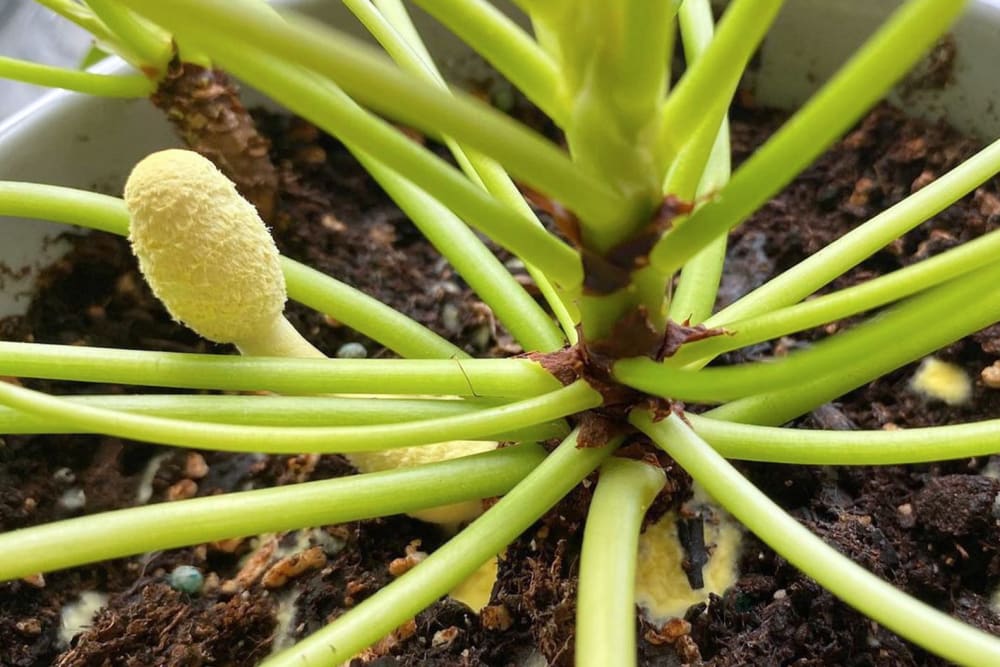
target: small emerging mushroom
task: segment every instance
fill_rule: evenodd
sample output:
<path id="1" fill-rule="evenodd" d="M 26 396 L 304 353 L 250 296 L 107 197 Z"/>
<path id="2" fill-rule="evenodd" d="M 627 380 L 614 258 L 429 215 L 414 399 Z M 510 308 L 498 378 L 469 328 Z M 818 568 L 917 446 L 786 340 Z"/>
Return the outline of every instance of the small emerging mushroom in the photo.
<path id="1" fill-rule="evenodd" d="M 208 340 L 234 344 L 245 355 L 322 358 L 326 356 L 303 338 L 282 315 L 287 295 L 277 247 L 254 207 L 237 192 L 235 185 L 208 160 L 193 151 L 170 149 L 148 155 L 134 167 L 125 186 L 124 199 L 131 218 L 129 238 L 145 279 L 173 317 Z M 371 472 L 466 456 L 495 449 L 496 442 L 456 441 L 423 446 L 348 455 L 349 461 L 361 472 Z M 429 522 L 452 525 L 475 518 L 481 511 L 480 501 L 470 501 L 411 513 L 415 517 Z"/>

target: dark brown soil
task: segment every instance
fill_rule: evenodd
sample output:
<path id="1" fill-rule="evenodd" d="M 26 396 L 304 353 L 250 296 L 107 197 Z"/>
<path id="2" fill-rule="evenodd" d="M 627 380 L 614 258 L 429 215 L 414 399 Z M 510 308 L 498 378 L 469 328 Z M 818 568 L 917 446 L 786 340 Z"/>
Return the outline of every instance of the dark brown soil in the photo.
<path id="1" fill-rule="evenodd" d="M 251 665 L 269 653 L 278 629 L 276 609 L 297 593 L 293 638 L 305 636 L 393 579 L 387 566 L 416 540 L 428 552 L 445 539 L 435 529 L 402 516 L 314 530 L 304 545 L 316 566 L 283 584 L 268 576 L 289 536 L 257 567 L 240 564 L 253 545 L 246 539 L 157 553 L 48 574 L 41 580 L 0 583 L 0 664 L 5 667 L 119 665 Z M 988 604 L 1000 578 L 1000 539 L 993 505 L 1000 483 L 983 474 L 994 460 L 976 459 L 909 467 L 839 468 L 745 465 L 742 470 L 797 518 L 853 559 L 916 596 L 992 632 L 1000 632 L 1000 619 Z M 338 145 L 303 122 L 270 116 L 259 118 L 280 174 L 275 233 L 282 251 L 363 289 L 479 355 L 518 352 L 484 307 Z M 721 598 L 690 609 L 685 623 L 640 628 L 640 651 L 644 665 L 945 665 L 847 608 L 748 535 L 738 584 Z M 734 235 L 721 300 L 730 301 L 946 171 L 978 147 L 945 128 L 907 120 L 898 112 L 883 106 Z M 280 457 L 178 451 L 110 438 L 7 436 L 0 448 L 0 531 L 136 504 L 136 487 L 151 458 L 159 456 L 150 503 L 341 475 L 351 470 L 339 456 Z M 555 665 L 571 664 L 577 564 L 587 493 L 582 488 L 509 548 L 488 612 L 479 617 L 455 602 L 441 602 L 362 656 L 367 665 L 505 665 L 518 663 L 534 645 Z M 168 350 L 225 352 L 173 324 L 145 287 L 123 241 L 93 233 L 77 240 L 69 255 L 46 272 L 28 315 L 0 322 L 3 339 Z M 904 368 L 799 421 L 798 427 L 889 428 L 951 423 L 997 416 L 1000 394 L 977 382 L 971 404 L 955 408 L 915 396 L 906 386 L 914 368 Z M 837 281 L 837 288 L 899 268 L 994 228 L 1000 223 L 1000 199 L 996 180 Z M 364 343 L 371 357 L 386 353 L 351 330 L 293 304 L 288 308 L 294 324 L 329 355 L 350 340 Z M 67 647 L 58 642 L 60 608 L 84 591 L 108 592 L 109 603 Z M 940 355 L 962 365 L 974 378 L 1000 354 L 999 326 L 951 346 Z M 780 115 L 750 107 L 734 112 L 734 149 L 741 160 L 780 123 Z M 166 586 L 167 574 L 178 564 L 195 565 L 207 575 L 201 595 L 186 595 Z M 799 343 L 786 339 L 730 355 L 730 361 L 769 355 Z M 126 388 L 31 382 L 50 391 L 121 392 Z M 682 501 L 690 485 L 683 472 L 671 469 L 670 500 Z M 59 499 L 82 494 L 86 502 L 77 510 Z M 832 326 L 805 337 L 827 336 Z"/>

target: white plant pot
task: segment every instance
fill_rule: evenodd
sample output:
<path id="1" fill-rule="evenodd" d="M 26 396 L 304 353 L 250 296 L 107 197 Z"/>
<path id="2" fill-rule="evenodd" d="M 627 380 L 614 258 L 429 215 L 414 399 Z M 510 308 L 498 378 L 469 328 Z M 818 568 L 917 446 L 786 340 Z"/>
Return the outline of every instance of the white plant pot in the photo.
<path id="1" fill-rule="evenodd" d="M 0 125 L 0 180 L 17 180 L 75 187 L 118 195 L 130 168 L 146 154 L 178 143 L 165 119 L 148 101 L 102 99 L 55 90 Z M 790 108 L 804 101 L 899 2 L 892 0 L 789 0 L 761 51 L 760 66 L 751 83 L 760 104 Z M 942 89 L 910 91 L 903 103 L 908 112 L 931 117 L 945 117 L 960 130 L 988 139 L 1000 136 L 1000 79 L 994 71 L 1000 59 L 1000 0 L 980 0 L 971 4 L 953 32 L 957 49 L 950 83 Z M 53 262 L 66 248 L 52 240 L 67 228 L 47 223 L 0 218 L 0 295 L 0 317 L 25 310 L 38 269 Z M 418 14 L 417 23 L 445 70 L 460 80 L 471 80 L 483 72 L 480 64 L 471 65 L 463 46 L 430 18 Z M 341 4 L 314 0 L 286 0 L 278 4 L 290 5 L 359 35 L 362 28 Z M 125 64 L 113 59 L 99 64 L 94 71 L 109 73 L 125 71 Z M 263 100 L 249 91 L 248 102 L 253 105 Z"/>

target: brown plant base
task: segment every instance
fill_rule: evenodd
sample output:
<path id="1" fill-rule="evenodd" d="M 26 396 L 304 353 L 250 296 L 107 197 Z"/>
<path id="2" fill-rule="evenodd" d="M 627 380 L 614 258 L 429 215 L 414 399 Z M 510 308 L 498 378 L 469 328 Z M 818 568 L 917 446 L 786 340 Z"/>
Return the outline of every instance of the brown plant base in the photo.
<path id="1" fill-rule="evenodd" d="M 304 545 L 287 535 L 269 558 L 249 567 L 239 560 L 252 549 L 249 539 L 202 545 L 50 573 L 40 581 L 0 583 L 0 665 L 251 665 L 267 655 L 279 629 L 278 610 L 294 598 L 297 611 L 289 635 L 302 638 L 393 579 L 388 566 L 419 539 L 419 550 L 432 551 L 444 538 L 435 529 L 402 516 L 313 530 Z M 751 479 L 813 530 L 866 567 L 930 603 L 993 632 L 1000 632 L 1000 620 L 989 604 L 1000 579 L 1000 535 L 991 509 L 1000 483 L 984 475 L 1000 462 L 996 457 L 907 467 L 822 468 L 754 464 L 741 466 Z M 479 355 L 506 356 L 520 352 L 486 310 L 337 144 L 302 122 L 267 116 L 260 119 L 281 177 L 276 212 L 283 251 L 368 291 Z M 941 665 L 945 664 L 855 614 L 748 535 L 738 583 L 720 599 L 690 609 L 684 622 L 639 629 L 641 665 Z M 883 106 L 733 236 L 721 301 L 730 301 L 951 167 L 977 146 L 945 129 L 911 121 Z M 179 451 L 95 436 L 5 437 L 0 453 L 0 531 L 136 504 L 136 489 L 151 457 L 163 454 L 153 478 L 151 502 L 337 476 L 350 472 L 341 457 L 287 457 Z M 590 499 L 582 486 L 511 546 L 500 565 L 500 578 L 487 612 L 478 617 L 456 603 L 442 601 L 365 654 L 358 662 L 382 665 L 518 665 L 534 647 L 556 665 L 571 664 L 580 531 Z M 47 271 L 28 315 L 0 322 L 3 339 L 172 350 L 224 352 L 170 322 L 141 281 L 122 240 L 96 234 L 79 239 L 69 255 Z M 1000 393 L 976 383 L 972 402 L 959 408 L 928 401 L 908 391 L 912 366 L 889 375 L 798 422 L 799 427 L 903 428 L 992 418 L 1000 414 Z M 837 281 L 840 288 L 898 268 L 994 228 L 1000 223 L 1000 195 L 995 181 Z M 386 353 L 337 323 L 292 304 L 290 316 L 303 333 L 331 355 L 348 340 L 364 342 L 372 357 Z M 1000 326 L 950 346 L 939 354 L 976 377 L 1000 355 Z M 68 647 L 58 644 L 59 610 L 90 589 L 110 594 L 108 605 Z M 779 123 L 780 115 L 747 107 L 734 113 L 734 149 L 741 160 Z M 278 547 L 301 551 L 313 545 L 323 552 L 319 564 L 286 581 L 266 575 L 279 561 Z M 192 564 L 206 572 L 207 588 L 196 597 L 166 588 L 166 575 L 178 564 Z M 835 330 L 831 327 L 729 355 L 728 362 L 777 354 Z M 676 505 L 689 495 L 689 479 L 663 456 L 669 479 L 663 503 Z M 30 384 L 61 393 L 107 391 L 93 386 L 35 382 Z M 64 501 L 81 491 L 87 500 L 81 510 Z"/>
<path id="2" fill-rule="evenodd" d="M 216 69 L 209 69 L 190 63 L 174 61 L 150 100 L 164 112 L 186 144 L 209 159 L 235 183 L 240 193 L 255 205 L 263 219 L 270 223 L 274 217 L 278 180 L 276 171 L 269 155 L 270 141 L 259 133 L 252 118 L 240 101 L 238 89 L 226 73 Z"/>

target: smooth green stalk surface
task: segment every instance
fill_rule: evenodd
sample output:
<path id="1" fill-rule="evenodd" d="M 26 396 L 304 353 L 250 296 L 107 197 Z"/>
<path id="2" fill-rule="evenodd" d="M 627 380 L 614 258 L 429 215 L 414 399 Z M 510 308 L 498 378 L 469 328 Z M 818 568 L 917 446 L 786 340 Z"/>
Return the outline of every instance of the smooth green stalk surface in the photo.
<path id="1" fill-rule="evenodd" d="M 731 167 L 728 117 L 724 117 L 717 131 L 710 123 L 703 124 L 678 158 L 664 188 L 666 194 L 672 194 L 684 200 L 694 197 L 699 198 L 711 195 L 728 181 Z M 726 257 L 727 237 L 722 235 L 693 257 L 683 268 L 669 306 L 669 318 L 678 322 L 689 321 L 696 325 L 710 316 L 715 303 Z M 687 0 L 681 4 L 678 16 L 686 59 L 690 62 L 697 61 L 713 39 L 714 26 L 711 8 L 707 0 Z"/>
<path id="2" fill-rule="evenodd" d="M 363 151 L 358 151 L 356 155 L 364 168 L 372 175 L 434 246 L 452 265 L 476 293 L 493 311 L 498 319 L 525 350 L 555 350 L 563 344 L 563 338 L 549 316 L 515 279 L 499 260 L 462 221 L 447 208 L 382 163 Z"/>
<path id="3" fill-rule="evenodd" d="M 122 43 L 140 59 L 136 62 L 131 63 L 153 77 L 162 76 L 173 54 L 171 36 L 136 16 L 129 10 L 112 0 L 87 0 L 87 4 L 115 36 Z"/>
<path id="4" fill-rule="evenodd" d="M 58 88 L 104 97 L 136 98 L 147 97 L 155 90 L 155 84 L 144 76 L 138 75 L 105 75 L 35 63 L 8 57 L 0 56 L 0 78 L 13 80 L 45 87 Z"/>
<path id="5" fill-rule="evenodd" d="M 297 66 L 282 62 L 250 45 L 227 36 L 216 35 L 202 26 L 189 29 L 190 41 L 209 52 L 233 73 L 276 99 L 284 100 L 289 109 L 310 120 L 354 149 L 362 149 L 393 165 L 393 169 L 498 243 L 537 266 L 559 284 L 571 287 L 582 281 L 582 270 L 578 256 L 572 248 L 494 199 L 457 171 L 401 133 L 394 127 L 366 111 L 332 84 Z"/>
<path id="6" fill-rule="evenodd" d="M 719 503 L 780 555 L 842 600 L 877 622 L 910 641 L 946 659 L 962 665 L 980 666 L 1000 664 L 1000 640 L 953 618 L 909 596 L 890 584 L 878 578 L 835 550 L 788 515 L 686 426 L 680 416 L 674 415 L 654 424 L 646 412 L 633 411 L 631 421 L 669 454 Z"/>
<path id="7" fill-rule="evenodd" d="M 597 486 L 589 509 L 584 532 L 580 566 L 577 611 L 575 656 L 577 667 L 606 667 L 610 665 L 636 665 L 635 596 L 635 573 L 639 534 L 645 513 L 665 483 L 665 475 L 662 469 L 639 461 L 611 458 L 601 466 Z"/>
<path id="8" fill-rule="evenodd" d="M 531 37 L 493 5 L 483 0 L 417 0 L 417 4 L 456 34 L 508 79 L 557 124 L 564 124 L 568 111 L 566 102 L 562 97 L 562 81 L 556 65 Z"/>
<path id="9" fill-rule="evenodd" d="M 1000 254 L 1000 229 L 926 260 L 857 285 L 745 320 L 732 322 L 724 327 L 727 333 L 686 344 L 666 362 L 675 368 L 695 361 L 699 367 L 721 353 L 804 330 L 851 316 L 909 296 L 994 262 Z"/>
<path id="10" fill-rule="evenodd" d="M 456 154 L 454 147 L 449 146 L 457 161 L 470 179 L 481 182 L 488 192 L 513 210 L 519 212 L 538 226 L 542 224 L 506 171 L 497 161 L 478 152 L 462 150 Z M 447 88 L 444 78 L 438 70 L 415 28 L 401 0 L 376 0 L 379 9 L 396 31 L 418 55 L 428 79 L 440 87 Z M 548 277 L 533 264 L 526 262 L 525 267 L 561 326 L 566 340 L 576 345 L 576 327 L 580 319 L 574 305 L 554 288 Z M 552 351 L 540 346 L 537 351 L 543 352 Z M 562 347 L 560 341 L 552 350 Z"/>
<path id="11" fill-rule="evenodd" d="M 298 63 L 329 77 L 362 104 L 435 135 L 446 134 L 497 159 L 517 177 L 566 204 L 584 216 L 599 219 L 614 219 L 623 199 L 602 182 L 587 175 L 571 162 L 565 153 L 501 113 L 467 94 L 442 92 L 417 81 L 388 62 L 383 55 L 368 45 L 314 22 L 295 17 L 295 25 L 275 23 L 268 15 L 257 12 L 233 13 L 228 2 L 217 0 L 174 0 L 168 7 L 157 0 L 122 0 L 126 4 L 181 36 L 197 37 L 200 46 L 213 56 L 223 54 L 212 45 L 216 41 L 236 44 L 236 52 L 247 48 L 267 54 L 266 60 Z M 291 105 L 297 96 L 282 95 L 279 99 Z M 219 60 L 232 62 L 232 52 Z M 434 189 L 424 188 L 436 197 L 443 200 Z M 419 184 L 413 174 L 400 171 Z M 373 149 L 373 154 L 388 157 Z"/>
<path id="12" fill-rule="evenodd" d="M 575 163 L 622 194 L 626 200 L 613 217 L 601 219 L 568 205 L 579 217 L 584 246 L 601 253 L 634 235 L 645 223 L 658 203 L 665 163 L 657 153 L 655 139 L 659 109 L 666 89 L 668 55 L 674 35 L 673 17 L 678 3 L 625 0 L 619 2 L 554 0 L 532 10 L 531 17 L 540 43 L 558 65 L 570 112 L 561 125 Z"/>
<path id="13" fill-rule="evenodd" d="M 941 296 L 942 302 L 919 295 L 881 316 L 883 320 L 893 316 L 900 332 L 876 342 L 885 331 L 870 328 L 854 339 L 860 346 L 853 353 L 841 358 L 841 363 L 828 374 L 816 379 L 802 377 L 798 383 L 783 389 L 751 395 L 711 410 L 706 415 L 724 420 L 765 425 L 780 425 L 920 357 L 993 323 L 1000 319 L 1000 292 L 996 289 L 1000 276 L 1000 265 L 983 269 L 934 289 L 935 294 Z M 970 303 L 969 294 L 979 296 L 975 303 Z"/>
<path id="14" fill-rule="evenodd" d="M 756 400 L 767 393 L 788 389 L 802 392 L 800 400 L 804 400 L 803 386 L 814 380 L 821 386 L 840 387 L 850 378 L 849 389 L 873 379 L 867 369 L 878 367 L 880 375 L 980 329 L 1000 319 L 1000 290 L 995 289 L 1000 279 L 1000 264 L 982 268 L 924 292 L 864 323 L 822 341 L 809 349 L 791 354 L 783 359 L 692 371 L 671 369 L 648 358 L 625 359 L 614 365 L 614 377 L 630 386 L 659 396 L 690 401 L 719 402 L 746 397 Z M 863 375 L 855 375 L 854 368 L 864 368 Z M 775 414 L 787 414 L 786 408 Z"/>
<path id="15" fill-rule="evenodd" d="M 796 429 L 742 424 L 691 414 L 685 414 L 693 430 L 710 444 L 720 455 L 731 459 L 807 465 L 892 465 L 961 459 L 994 455 L 1000 450 L 1000 419 L 954 425 L 889 431 L 837 431 Z"/>
<path id="16" fill-rule="evenodd" d="M 602 397 L 584 381 L 580 381 L 545 395 L 478 411 L 470 414 L 392 424 L 351 426 L 247 426 L 189 421 L 122 412 L 78 403 L 5 383 L 0 383 L 0 403 L 37 416 L 72 424 L 83 430 L 148 442 L 184 447 L 216 450 L 273 453 L 348 453 L 384 450 L 446 441 L 483 439 L 489 434 L 512 430 L 555 419 L 595 407 L 601 403 Z"/>
<path id="17" fill-rule="evenodd" d="M 126 394 L 107 396 L 66 396 L 67 401 L 114 410 L 157 416 L 218 423 L 238 423 L 242 425 L 301 426 L 365 425 L 409 422 L 468 414 L 501 404 L 495 399 L 459 400 L 302 396 Z M 0 406 L 0 434 L 81 433 L 75 424 L 37 416 Z M 486 440 L 535 441 L 567 436 L 568 429 L 565 423 L 560 420 L 536 424 L 516 430 L 484 436 Z"/>
<path id="18" fill-rule="evenodd" d="M 707 204 L 663 236 L 650 255 L 651 263 L 665 274 L 672 274 L 709 243 L 739 223 L 770 198 L 811 162 L 883 95 L 926 51 L 949 27 L 966 4 L 960 0 L 912 0 L 902 6 L 826 85 L 767 142 L 744 163 L 714 201 Z"/>
<path id="19" fill-rule="evenodd" d="M 498 554 L 600 464 L 617 447 L 618 439 L 601 448 L 577 449 L 575 431 L 562 444 L 497 503 L 470 525 L 401 578 L 397 579 L 339 617 L 332 623 L 292 647 L 265 661 L 265 667 L 326 667 L 347 661 L 360 650 L 374 643 L 417 614 L 463 581 L 484 563 Z"/>
<path id="20" fill-rule="evenodd" d="M 108 26 L 87 6 L 76 0 L 35 0 L 36 3 L 45 7 L 82 28 L 94 37 L 95 43 L 81 64 L 81 68 L 85 68 L 106 57 L 108 53 L 116 53 L 125 60 L 137 67 L 141 66 L 143 59 L 139 54 L 116 35 L 109 30 Z"/>
<path id="21" fill-rule="evenodd" d="M 290 298 L 329 315 L 344 324 L 364 334 L 403 356 L 415 358 L 467 358 L 467 354 L 459 348 L 406 316 L 362 292 L 320 272 L 287 258 L 282 258 L 282 266 Z M 128 232 L 129 217 L 123 201 L 119 198 L 63 187 L 22 182 L 0 181 L 0 215 L 15 217 L 42 219 L 76 225 L 125 236 Z"/>
<path id="22" fill-rule="evenodd" d="M 537 363 L 524 359 L 402 360 L 388 359 L 317 359 L 225 356 L 22 343 L 0 341 L 0 374 L 8 376 L 195 389 L 215 389 L 233 391 L 269 391 L 285 394 L 322 394 L 326 393 L 435 395 L 520 398 L 542 395 L 561 387 L 560 383 Z"/>
<path id="23" fill-rule="evenodd" d="M 448 91 L 447 85 L 416 30 L 401 0 L 379 0 L 377 10 L 370 0 L 347 0 L 346 4 L 399 65 L 413 75 Z M 444 140 L 462 170 L 473 182 L 478 183 L 505 205 L 522 214 L 535 225 L 541 224 L 509 176 L 497 162 L 477 152 L 465 150 L 458 142 L 446 136 Z M 563 330 L 563 336 L 551 330 L 539 329 L 539 337 L 527 348 L 545 352 L 555 350 L 562 346 L 567 338 L 575 344 L 577 320 L 573 318 L 562 298 L 555 290 L 546 275 L 529 262 L 525 267 L 546 300 Z"/>
<path id="24" fill-rule="evenodd" d="M 77 25 L 101 41 L 110 41 L 114 38 L 107 27 L 94 13 L 89 7 L 75 0 L 35 0 L 36 3 L 47 8 Z"/>
<path id="25" fill-rule="evenodd" d="M 691 65 L 667 100 L 661 113 L 659 132 L 661 151 L 671 160 L 679 154 L 684 145 L 702 124 L 707 124 L 712 128 L 720 127 L 738 83 L 751 56 L 761 41 L 783 3 L 783 0 L 736 0 L 729 4 L 719 24 L 717 33 L 700 58 Z M 678 266 L 664 273 L 672 273 Z"/>
<path id="26" fill-rule="evenodd" d="M 768 312 L 799 301 L 869 257 L 894 240 L 953 204 L 1000 171 L 1000 139 L 986 147 L 931 183 L 848 233 L 719 312 L 705 323 L 709 326 L 724 326 L 732 322 Z"/>
<path id="27" fill-rule="evenodd" d="M 321 272 L 283 256 L 281 262 L 289 298 L 325 314 L 372 339 L 404 357 L 419 359 L 464 359 L 469 356 L 463 350 L 432 331 L 391 307 L 351 286 Z"/>
<path id="28" fill-rule="evenodd" d="M 0 534 L 0 581 L 109 559 L 237 537 L 353 521 L 408 512 L 504 494 L 545 460 L 544 450 L 536 445 L 522 445 L 477 455 L 399 469 L 279 487 L 205 497 L 94 514 Z"/>

